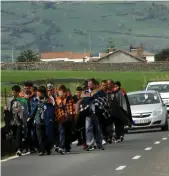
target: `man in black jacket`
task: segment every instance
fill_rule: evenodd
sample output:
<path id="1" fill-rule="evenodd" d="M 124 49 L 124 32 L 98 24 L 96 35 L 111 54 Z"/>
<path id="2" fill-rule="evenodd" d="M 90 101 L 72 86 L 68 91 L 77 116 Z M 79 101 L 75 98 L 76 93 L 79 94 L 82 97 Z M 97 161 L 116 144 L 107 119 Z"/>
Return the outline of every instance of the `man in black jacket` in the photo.
<path id="1" fill-rule="evenodd" d="M 130 122 L 129 126 L 130 125 L 131 126 L 133 122 L 132 117 L 132 115 L 130 105 L 126 91 L 124 88 L 121 88 L 121 84 L 120 81 L 116 81 L 115 83 L 118 87 L 119 91 L 120 89 L 126 101 L 127 107 L 127 116 Z"/>
<path id="2" fill-rule="evenodd" d="M 124 137 L 124 126 L 126 125 L 128 126 L 130 124 L 127 116 L 128 112 L 127 111 L 127 104 L 122 92 L 121 91 L 115 84 L 114 81 L 110 80 L 108 80 L 108 90 L 109 88 L 108 94 L 110 98 L 111 104 L 112 116 L 114 123 L 115 127 L 115 131 L 116 135 L 115 142 L 119 142 L 123 141 Z"/>

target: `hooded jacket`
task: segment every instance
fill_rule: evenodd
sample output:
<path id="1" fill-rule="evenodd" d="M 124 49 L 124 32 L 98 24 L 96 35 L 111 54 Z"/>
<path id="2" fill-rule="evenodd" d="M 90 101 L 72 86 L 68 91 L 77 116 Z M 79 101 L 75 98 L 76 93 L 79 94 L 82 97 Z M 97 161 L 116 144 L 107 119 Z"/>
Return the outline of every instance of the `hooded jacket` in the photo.
<path id="1" fill-rule="evenodd" d="M 27 101 L 23 98 L 22 97 L 14 98 L 13 99 L 12 97 L 7 99 L 7 110 L 3 111 L 6 113 L 5 111 L 8 111 L 10 116 L 11 116 L 11 119 L 9 119 L 11 124 L 14 125 L 20 126 L 21 125 L 25 125 L 26 127 L 26 123 L 28 116 L 28 108 Z"/>
<path id="2" fill-rule="evenodd" d="M 31 112 L 35 110 L 33 110 L 34 106 L 34 103 L 36 99 L 36 95 L 33 91 L 31 95 L 28 95 L 23 92 L 21 92 L 20 95 L 20 97 L 25 98 L 27 100 L 28 108 L 28 116 L 31 116 L 33 112 Z"/>

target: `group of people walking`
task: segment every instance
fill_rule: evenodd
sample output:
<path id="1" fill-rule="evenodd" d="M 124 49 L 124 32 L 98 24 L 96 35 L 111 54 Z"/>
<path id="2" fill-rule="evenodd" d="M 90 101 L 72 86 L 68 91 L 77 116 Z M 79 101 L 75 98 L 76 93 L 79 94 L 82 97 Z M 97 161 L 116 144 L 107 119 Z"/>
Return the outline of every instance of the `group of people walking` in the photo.
<path id="1" fill-rule="evenodd" d="M 84 150 L 89 151 L 95 149 L 104 150 L 103 145 L 114 142 L 118 143 L 124 141 L 124 126 L 132 126 L 132 119 L 130 107 L 126 92 L 121 86 L 120 82 L 115 82 L 112 80 L 104 80 L 100 83 L 93 78 L 85 81 L 81 87 L 77 87 L 75 95 L 72 95 L 70 90 L 64 85 L 59 85 L 55 88 L 53 84 L 50 83 L 45 86 L 40 86 L 38 87 L 34 86 L 32 82 L 26 82 L 25 81 L 23 91 L 19 85 L 15 85 L 11 88 L 12 92 L 12 97 L 7 99 L 4 109 L 4 120 L 9 130 L 16 139 L 17 155 L 21 156 L 25 152 L 36 153 L 37 151 L 41 157 L 45 154 L 50 155 L 53 148 L 61 154 L 65 154 L 71 152 L 71 143 L 78 140 L 77 146 L 82 146 Z"/>

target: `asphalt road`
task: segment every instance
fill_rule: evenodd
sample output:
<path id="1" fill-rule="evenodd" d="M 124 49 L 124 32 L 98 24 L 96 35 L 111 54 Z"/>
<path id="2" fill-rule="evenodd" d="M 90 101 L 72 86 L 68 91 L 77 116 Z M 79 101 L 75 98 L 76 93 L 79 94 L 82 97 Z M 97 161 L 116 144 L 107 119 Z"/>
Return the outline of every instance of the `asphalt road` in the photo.
<path id="1" fill-rule="evenodd" d="M 96 150 L 95 151 L 87 152 L 83 151 L 80 147 L 73 145 L 71 154 L 64 155 L 60 155 L 54 151 L 50 156 L 29 155 L 2 162 L 1 163 L 2 172 L 2 176 L 122 176 L 169 176 L 169 132 L 165 132 L 153 131 L 154 132 L 135 133 L 129 134 L 125 136 L 125 142 L 117 144 L 106 145 L 104 151 L 100 151 Z"/>

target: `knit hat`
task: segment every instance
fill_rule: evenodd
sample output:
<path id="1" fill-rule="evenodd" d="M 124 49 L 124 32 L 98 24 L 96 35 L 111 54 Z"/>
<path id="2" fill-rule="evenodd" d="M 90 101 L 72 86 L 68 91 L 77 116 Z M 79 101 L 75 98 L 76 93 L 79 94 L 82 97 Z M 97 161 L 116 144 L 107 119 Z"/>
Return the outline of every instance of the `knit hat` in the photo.
<path id="1" fill-rule="evenodd" d="M 47 86 L 48 89 L 53 89 L 54 87 L 54 85 L 50 83 L 48 83 Z"/>

